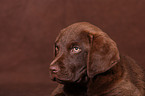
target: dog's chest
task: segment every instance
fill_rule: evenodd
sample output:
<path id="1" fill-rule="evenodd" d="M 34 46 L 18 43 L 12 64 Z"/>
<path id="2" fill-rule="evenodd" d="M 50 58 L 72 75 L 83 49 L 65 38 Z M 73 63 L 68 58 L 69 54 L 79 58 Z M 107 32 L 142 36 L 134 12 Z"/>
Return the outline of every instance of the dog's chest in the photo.
<path id="1" fill-rule="evenodd" d="M 69 86 L 71 85 L 67 86 L 64 86 L 63 91 L 64 89 L 65 96 L 87 96 L 87 87 L 86 86 L 74 85 Z"/>

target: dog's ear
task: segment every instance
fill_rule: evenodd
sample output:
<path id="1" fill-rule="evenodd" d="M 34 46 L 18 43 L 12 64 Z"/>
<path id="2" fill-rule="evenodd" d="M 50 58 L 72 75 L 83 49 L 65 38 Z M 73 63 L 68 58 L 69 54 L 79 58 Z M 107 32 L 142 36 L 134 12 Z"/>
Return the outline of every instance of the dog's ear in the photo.
<path id="1" fill-rule="evenodd" d="M 100 73 L 106 72 L 108 70 L 112 67 L 118 62 L 120 58 L 119 56 L 119 52 L 116 44 L 106 33 L 102 32 L 98 35 L 97 31 L 94 35 L 94 32 L 93 34 L 88 32 L 89 41 L 90 45 L 88 54 L 87 67 L 87 73 L 90 78 L 92 78 L 96 75 Z"/>

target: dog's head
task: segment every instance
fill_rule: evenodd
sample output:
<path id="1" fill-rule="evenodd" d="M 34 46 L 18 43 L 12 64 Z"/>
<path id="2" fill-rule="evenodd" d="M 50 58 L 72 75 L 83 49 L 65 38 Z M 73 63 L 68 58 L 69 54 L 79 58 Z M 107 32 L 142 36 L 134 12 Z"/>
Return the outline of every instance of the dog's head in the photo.
<path id="1" fill-rule="evenodd" d="M 73 24 L 62 30 L 56 39 L 55 46 L 55 58 L 50 65 L 50 70 L 51 78 L 61 83 L 62 82 L 73 82 L 80 81 L 84 75 L 86 75 L 90 78 L 92 78 L 96 75 L 105 72 L 115 65 L 118 60 L 120 59 L 119 57 L 119 53 L 115 42 L 105 33 L 101 30 L 95 26 L 86 22 L 79 22 L 81 23 L 77 23 Z"/>

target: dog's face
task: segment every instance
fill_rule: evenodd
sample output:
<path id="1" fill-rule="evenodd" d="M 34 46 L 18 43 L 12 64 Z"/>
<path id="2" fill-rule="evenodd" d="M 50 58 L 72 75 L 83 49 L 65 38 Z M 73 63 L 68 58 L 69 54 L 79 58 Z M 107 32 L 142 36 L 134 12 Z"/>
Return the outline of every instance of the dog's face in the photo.
<path id="1" fill-rule="evenodd" d="M 55 45 L 55 58 L 50 65 L 50 70 L 51 78 L 54 80 L 58 81 L 59 83 L 68 82 L 74 82 L 81 81 L 81 80 L 84 75 L 88 75 L 91 78 L 97 74 L 101 73 L 111 68 L 114 64 L 113 62 L 119 59 L 118 52 L 117 48 L 115 44 L 106 34 L 96 27 L 88 23 L 77 23 L 68 27 L 61 31 L 59 35 L 56 40 Z"/>
<path id="2" fill-rule="evenodd" d="M 62 31 L 61 36 L 59 36 L 55 43 L 55 57 L 54 61 L 50 64 L 50 68 L 52 68 L 51 72 L 53 80 L 54 79 L 56 79 L 56 80 L 61 82 L 62 81 L 74 82 L 79 80 L 85 73 L 87 68 L 87 55 L 89 44 L 87 40 L 86 40 L 80 35 L 69 33 L 63 32 Z"/>

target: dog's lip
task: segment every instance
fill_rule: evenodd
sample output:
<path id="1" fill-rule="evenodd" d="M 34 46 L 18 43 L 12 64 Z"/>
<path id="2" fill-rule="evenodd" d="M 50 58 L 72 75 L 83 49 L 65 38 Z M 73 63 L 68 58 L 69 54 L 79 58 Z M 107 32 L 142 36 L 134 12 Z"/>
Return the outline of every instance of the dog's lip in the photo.
<path id="1" fill-rule="evenodd" d="M 83 79 L 81 78 L 76 79 L 78 80 L 72 81 L 71 79 L 67 79 L 63 80 L 64 79 L 60 79 L 57 77 L 53 77 L 52 80 L 57 82 L 61 84 L 72 83 L 78 83 Z"/>
<path id="2" fill-rule="evenodd" d="M 61 84 L 68 83 L 74 83 L 72 82 L 77 83 L 79 83 L 82 79 L 83 75 L 82 72 L 83 73 L 87 70 L 82 70 L 82 71 L 78 73 L 81 73 L 80 77 L 80 78 L 75 79 L 71 79 L 75 77 L 71 76 L 73 77 L 70 79 L 59 78 L 57 74 L 53 73 L 53 75 L 51 72 L 51 80 L 54 81 L 55 81 Z"/>
<path id="3" fill-rule="evenodd" d="M 51 74 L 51 80 L 53 81 L 57 81 L 59 83 L 69 82 L 71 80 L 67 80 L 59 79 L 60 78 L 56 75 L 58 74 Z"/>
<path id="4" fill-rule="evenodd" d="M 61 84 L 65 83 L 66 81 L 58 79 L 59 78 L 55 78 L 55 82 L 56 81 Z"/>
<path id="5" fill-rule="evenodd" d="M 83 79 L 81 78 L 80 78 L 74 81 L 68 80 L 62 80 L 58 78 L 53 78 L 53 81 L 55 81 L 61 84 L 65 84 L 76 83 L 81 83 L 79 82 Z"/>
<path id="6" fill-rule="evenodd" d="M 57 82 L 61 84 L 64 84 L 70 82 L 66 80 L 62 80 L 56 77 L 55 77 L 53 78 L 52 79 L 52 80 Z"/>
<path id="7" fill-rule="evenodd" d="M 50 77 L 52 81 L 56 81 L 55 78 L 57 78 L 57 74 L 50 72 Z"/>
<path id="8" fill-rule="evenodd" d="M 63 78 L 60 79 L 56 74 L 55 76 L 53 75 L 51 79 L 52 80 L 57 82 L 61 84 L 62 84 L 70 83 L 75 82 L 79 80 L 73 81 L 71 80 L 73 79 L 61 79 Z"/>

